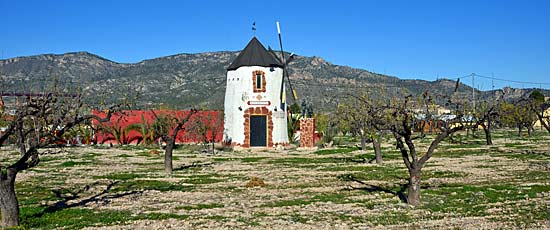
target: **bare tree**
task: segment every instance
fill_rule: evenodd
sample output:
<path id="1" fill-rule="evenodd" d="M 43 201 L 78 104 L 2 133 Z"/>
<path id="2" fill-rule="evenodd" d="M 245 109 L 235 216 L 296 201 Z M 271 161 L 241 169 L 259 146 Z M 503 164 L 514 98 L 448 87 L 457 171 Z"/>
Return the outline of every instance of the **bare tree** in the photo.
<path id="1" fill-rule="evenodd" d="M 199 114 L 198 114 L 191 119 L 185 127 L 188 132 L 186 132 L 189 137 L 193 139 L 199 140 L 207 147 L 207 151 L 213 154 L 215 149 L 214 150 L 214 145 L 216 136 L 223 128 L 223 112 L 205 111 Z"/>
<path id="2" fill-rule="evenodd" d="M 387 110 L 391 116 L 387 121 L 390 126 L 390 129 L 396 141 L 397 148 L 400 150 L 404 163 L 408 170 L 409 174 L 409 179 L 407 199 L 407 203 L 413 205 L 417 205 L 421 204 L 420 196 L 421 192 L 421 171 L 425 164 L 433 155 L 437 147 L 445 138 L 454 133 L 465 128 L 464 119 L 464 113 L 456 112 L 453 118 L 445 121 L 440 124 L 440 132 L 438 132 L 423 155 L 419 155 L 414 141 L 423 137 L 412 132 L 415 124 L 419 118 L 418 113 L 413 110 L 414 106 L 411 100 L 412 96 L 407 96 L 401 100 L 397 100 L 392 104 L 387 106 Z M 432 98 L 428 93 L 424 93 L 420 101 L 421 106 L 425 106 L 433 104 Z M 423 118 L 429 118 L 432 111 L 426 110 Z"/>
<path id="3" fill-rule="evenodd" d="M 359 96 L 355 95 L 351 95 L 353 99 L 340 103 L 338 107 L 338 119 L 361 137 L 361 148 L 364 150 L 366 146 L 366 142 L 369 141 L 372 143 L 375 154 L 376 164 L 382 164 L 381 142 L 383 134 L 383 130 L 387 128 L 383 105 L 372 97 L 364 95 Z"/>
<path id="4" fill-rule="evenodd" d="M 0 137 L 0 147 L 5 145 L 8 138 L 17 140 L 15 144 L 19 147 L 20 156 L 11 162 L 0 164 L 0 211 L 2 215 L 2 228 L 9 228 L 19 225 L 19 206 L 14 187 L 17 174 L 22 171 L 39 165 L 41 155 L 45 153 L 44 151 L 40 152 L 41 149 L 48 148 L 46 153 L 55 153 L 60 149 L 51 147 L 60 147 L 60 143 L 64 143 L 63 136 L 80 125 L 94 119 L 100 122 L 105 122 L 109 121 L 113 112 L 121 108 L 122 104 L 111 105 L 107 110 L 106 116 L 102 117 L 88 113 L 93 108 L 85 103 L 80 95 L 73 95 L 64 93 L 60 90 L 54 88 L 53 93 L 43 94 L 35 94 L 24 98 L 21 102 L 14 107 L 16 112 L 11 121 L 8 121 L 8 125 L 4 133 Z"/>
<path id="5" fill-rule="evenodd" d="M 533 104 L 530 100 L 526 99 L 521 99 L 517 101 L 512 103 L 508 103 L 504 102 L 500 104 L 500 111 L 503 124 L 508 126 L 517 128 L 518 132 L 517 131 L 518 136 L 521 136 L 523 129 L 526 128 L 528 132 L 528 135 L 530 135 L 534 129 L 534 125 L 537 119 L 537 115 L 533 111 Z"/>
<path id="6" fill-rule="evenodd" d="M 482 101 L 479 105 L 475 113 L 474 118 L 478 124 L 482 127 L 484 132 L 486 141 L 486 145 L 493 145 L 491 132 L 495 124 L 499 119 L 500 115 L 499 113 L 500 101 Z"/>
<path id="7" fill-rule="evenodd" d="M 370 137 L 371 130 L 369 130 L 369 123 L 371 118 L 368 114 L 364 112 L 362 104 L 350 103 L 343 103 L 339 104 L 337 112 L 337 119 L 344 125 L 349 127 L 351 132 L 360 137 L 361 141 L 361 150 L 365 151 L 367 141 L 369 141 Z"/>
<path id="8" fill-rule="evenodd" d="M 339 130 L 337 126 L 338 122 L 334 114 L 328 113 L 316 113 L 315 115 L 314 113 L 315 123 L 315 130 L 319 132 L 321 135 L 324 148 L 325 147 L 329 147 L 333 146 L 335 137 L 338 134 Z"/>
<path id="9" fill-rule="evenodd" d="M 531 102 L 531 109 L 536 116 L 542 126 L 550 133 L 550 113 L 548 112 L 550 108 L 550 103 L 546 102 L 544 94 L 543 95 L 541 91 L 535 90 L 530 94 L 529 98 Z"/>
<path id="10" fill-rule="evenodd" d="M 168 114 L 161 114 L 157 115 L 153 110 L 153 114 L 155 118 L 153 125 L 157 135 L 160 137 L 160 140 L 166 143 L 165 151 L 164 162 L 165 171 L 167 175 L 171 175 L 173 170 L 173 159 L 172 161 L 173 150 L 175 146 L 176 139 L 179 132 L 184 129 L 185 125 L 190 119 L 193 115 L 197 113 L 197 110 L 191 109 L 186 115 L 180 116 Z"/>
<path id="11" fill-rule="evenodd" d="M 546 103 L 544 103 L 533 109 L 542 127 L 543 126 L 550 134 L 550 113 L 548 113 L 548 111 L 550 108 L 550 104 Z"/>

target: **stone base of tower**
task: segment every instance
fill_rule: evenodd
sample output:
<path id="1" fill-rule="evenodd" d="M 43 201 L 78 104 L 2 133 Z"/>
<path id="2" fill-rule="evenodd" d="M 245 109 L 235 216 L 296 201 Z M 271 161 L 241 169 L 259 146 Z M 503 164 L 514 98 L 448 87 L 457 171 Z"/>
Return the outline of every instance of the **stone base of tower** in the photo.
<path id="1" fill-rule="evenodd" d="M 314 139 L 315 131 L 315 119 L 313 118 L 304 118 L 300 119 L 300 149 L 307 149 L 316 148 Z"/>

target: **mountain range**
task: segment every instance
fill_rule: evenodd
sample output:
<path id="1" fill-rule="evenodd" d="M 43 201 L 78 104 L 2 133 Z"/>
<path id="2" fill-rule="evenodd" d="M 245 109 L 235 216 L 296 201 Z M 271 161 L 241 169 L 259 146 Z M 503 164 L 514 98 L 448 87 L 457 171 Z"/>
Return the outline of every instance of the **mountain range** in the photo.
<path id="1" fill-rule="evenodd" d="M 118 63 L 88 52 L 76 52 L 61 54 L 47 54 L 6 59 L 0 61 L 0 74 L 2 82 L 2 92 L 15 93 L 39 92 L 55 82 L 87 93 L 99 101 L 101 97 L 114 99 L 124 97 L 130 90 L 139 92 L 138 108 L 162 108 L 185 109 L 192 107 L 206 109 L 223 109 L 223 103 L 225 88 L 226 69 L 239 53 L 238 51 L 223 51 L 191 54 L 179 54 L 146 60 L 136 63 Z M 453 91 L 456 85 L 455 80 L 443 79 L 432 81 L 400 79 L 396 77 L 376 73 L 361 69 L 332 64 L 319 57 L 309 57 L 296 55 L 288 67 L 291 82 L 299 97 L 298 103 L 305 98 L 311 100 L 316 111 L 329 111 L 333 109 L 336 102 L 349 96 L 350 93 L 375 92 L 371 89 L 383 89 L 381 96 L 388 98 L 406 93 L 417 95 L 427 90 L 433 94 L 446 95 Z M 471 98 L 472 88 L 459 82 L 457 93 L 459 97 Z M 533 89 L 508 89 L 507 96 L 512 98 L 526 95 Z M 474 90 L 480 99 L 488 97 L 493 92 Z M 293 99 L 289 96 L 289 103 L 293 103 Z"/>

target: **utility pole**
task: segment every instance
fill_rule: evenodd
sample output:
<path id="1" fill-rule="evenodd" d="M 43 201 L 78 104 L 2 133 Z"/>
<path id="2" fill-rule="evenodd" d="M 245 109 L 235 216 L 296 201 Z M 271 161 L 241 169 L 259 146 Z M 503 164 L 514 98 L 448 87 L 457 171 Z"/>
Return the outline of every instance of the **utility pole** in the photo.
<path id="1" fill-rule="evenodd" d="M 493 85 L 492 88 L 493 92 L 495 89 L 495 74 L 493 73 L 491 73 L 491 84 Z"/>
<path id="2" fill-rule="evenodd" d="M 475 73 L 473 73 L 471 74 L 472 78 L 472 102 L 473 108 L 472 112 L 475 112 L 476 105 L 475 102 Z"/>
<path id="3" fill-rule="evenodd" d="M 497 95 L 494 89 L 495 88 L 494 81 L 494 74 L 492 71 L 491 76 L 492 86 L 493 102 L 494 103 L 496 99 L 496 95 Z"/>

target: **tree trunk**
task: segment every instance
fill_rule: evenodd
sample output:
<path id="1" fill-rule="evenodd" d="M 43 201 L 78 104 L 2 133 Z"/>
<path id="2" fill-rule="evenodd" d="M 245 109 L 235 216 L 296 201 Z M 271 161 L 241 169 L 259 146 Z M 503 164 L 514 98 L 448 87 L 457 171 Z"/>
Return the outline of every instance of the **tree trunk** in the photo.
<path id="1" fill-rule="evenodd" d="M 7 228 L 19 226 L 19 206 L 15 191 L 14 185 L 17 172 L 15 169 L 7 169 L 9 170 L 0 173 L 0 211 L 2 218 L 1 228 L 3 229 Z M 5 169 L 0 169 L 1 170 Z"/>
<path id="2" fill-rule="evenodd" d="M 533 126 L 528 126 L 527 129 L 529 138 L 531 136 L 533 131 L 534 131 Z"/>
<path id="3" fill-rule="evenodd" d="M 382 164 L 382 159 L 381 148 L 380 143 L 382 138 L 382 134 L 380 132 L 378 138 L 373 138 L 372 143 L 373 141 L 373 147 L 375 152 L 375 156 L 376 162 L 379 166 L 380 165 Z"/>
<path id="4" fill-rule="evenodd" d="M 210 147 L 212 147 L 212 151 L 211 154 L 215 154 L 215 143 L 213 139 L 212 138 L 211 144 L 212 142 L 212 146 Z"/>
<path id="5" fill-rule="evenodd" d="M 471 128 L 468 128 L 466 133 L 466 137 L 471 136 L 473 138 L 475 138 L 475 128 L 473 127 L 469 127 Z"/>
<path id="6" fill-rule="evenodd" d="M 490 127 L 486 125 L 482 125 L 485 135 L 486 141 L 486 145 L 493 145 L 492 140 L 491 134 Z"/>
<path id="7" fill-rule="evenodd" d="M 420 183 L 420 177 L 421 173 L 420 169 L 410 169 L 409 172 L 410 176 L 408 188 L 407 201 L 408 204 L 416 206 L 416 205 L 420 205 L 420 188 L 421 190 Z"/>
<path id="8" fill-rule="evenodd" d="M 544 127 L 550 134 L 550 124 L 548 123 L 548 119 L 547 117 L 545 121 L 544 113 L 539 114 L 538 112 L 537 115 L 537 116 L 542 127 Z"/>
<path id="9" fill-rule="evenodd" d="M 361 150 L 364 151 L 365 151 L 366 147 L 366 142 L 367 138 L 365 133 L 362 130 L 361 133 Z"/>
<path id="10" fill-rule="evenodd" d="M 21 156 L 24 156 L 25 152 L 26 154 L 26 150 L 25 135 L 24 130 L 22 126 L 22 124 L 19 124 L 17 128 L 18 128 L 18 140 L 17 140 L 19 145 Z"/>
<path id="11" fill-rule="evenodd" d="M 175 139 L 171 139 L 170 137 L 170 139 L 166 141 L 166 145 L 164 161 L 165 171 L 167 175 L 171 175 L 173 170 L 173 166 L 172 155 Z"/>
<path id="12" fill-rule="evenodd" d="M 521 137 L 522 130 L 522 126 L 520 126 L 522 125 L 518 126 L 518 136 Z"/>

